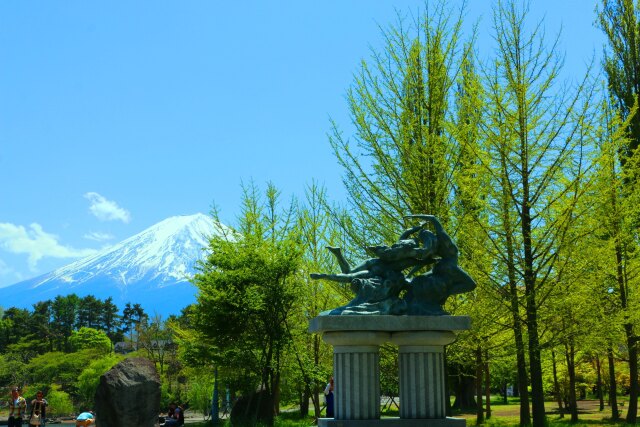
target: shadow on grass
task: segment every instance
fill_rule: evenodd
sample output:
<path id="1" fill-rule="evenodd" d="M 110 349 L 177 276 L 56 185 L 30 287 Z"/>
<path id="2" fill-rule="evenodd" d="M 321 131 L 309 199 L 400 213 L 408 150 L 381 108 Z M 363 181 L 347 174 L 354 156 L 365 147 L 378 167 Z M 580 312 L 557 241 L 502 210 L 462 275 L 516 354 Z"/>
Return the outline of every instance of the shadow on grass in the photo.
<path id="1" fill-rule="evenodd" d="M 282 412 L 275 420 L 274 427 L 308 427 L 315 424 L 315 419 L 309 416 L 305 417 L 301 416 L 298 412 Z M 189 424 L 186 427 L 212 427 L 211 421 L 207 421 L 199 423 Z M 229 420 L 220 420 L 219 427 L 230 427 L 232 426 Z M 256 424 L 255 427 L 261 427 L 265 424 Z M 236 427 L 244 427 L 242 426 L 233 426 Z"/>

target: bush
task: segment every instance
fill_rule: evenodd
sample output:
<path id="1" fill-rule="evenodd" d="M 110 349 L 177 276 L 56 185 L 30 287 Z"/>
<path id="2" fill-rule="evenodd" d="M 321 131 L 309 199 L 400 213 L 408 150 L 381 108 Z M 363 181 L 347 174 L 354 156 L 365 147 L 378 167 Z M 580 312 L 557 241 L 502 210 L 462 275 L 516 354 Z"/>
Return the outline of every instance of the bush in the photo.
<path id="1" fill-rule="evenodd" d="M 60 387 L 57 385 L 53 385 L 50 390 L 46 398 L 49 404 L 47 410 L 47 417 L 69 415 L 73 414 L 74 410 L 72 402 L 70 396 L 65 392 L 60 390 Z"/>
<path id="2" fill-rule="evenodd" d="M 94 361 L 85 369 L 81 373 L 78 377 L 77 384 L 79 404 L 82 406 L 92 407 L 93 405 L 95 393 L 99 384 L 100 376 L 106 372 L 121 360 L 121 357 L 113 355 L 109 355 Z"/>

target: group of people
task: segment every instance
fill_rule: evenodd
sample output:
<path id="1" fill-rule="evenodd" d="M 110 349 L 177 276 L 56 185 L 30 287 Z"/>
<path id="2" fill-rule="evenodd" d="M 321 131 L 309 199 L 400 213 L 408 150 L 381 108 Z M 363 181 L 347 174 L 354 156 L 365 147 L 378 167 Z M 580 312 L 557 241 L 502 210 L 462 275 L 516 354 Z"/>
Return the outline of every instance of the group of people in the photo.
<path id="1" fill-rule="evenodd" d="M 40 426 L 45 426 L 48 403 L 42 391 L 37 391 L 36 396 L 28 405 L 26 400 L 21 394 L 21 390 L 17 387 L 11 388 L 11 398 L 9 404 L 9 408 L 8 427 L 22 427 L 25 420 L 27 421 L 29 426 L 37 427 Z M 76 419 L 76 427 L 86 427 L 90 425 L 94 422 L 94 414 L 91 410 L 78 415 Z"/>
<path id="2" fill-rule="evenodd" d="M 172 402 L 169 406 L 169 409 L 166 417 L 164 417 L 164 423 L 160 425 L 167 427 L 180 426 L 184 425 L 184 408 Z"/>
<path id="3" fill-rule="evenodd" d="M 19 388 L 15 387 L 11 389 L 11 398 L 9 404 L 9 410 L 8 427 L 22 427 L 24 419 L 28 420 L 29 426 L 44 426 L 46 418 L 46 409 L 48 404 L 42 391 L 38 391 L 35 398 L 31 402 L 28 409 L 27 401 L 21 394 Z"/>

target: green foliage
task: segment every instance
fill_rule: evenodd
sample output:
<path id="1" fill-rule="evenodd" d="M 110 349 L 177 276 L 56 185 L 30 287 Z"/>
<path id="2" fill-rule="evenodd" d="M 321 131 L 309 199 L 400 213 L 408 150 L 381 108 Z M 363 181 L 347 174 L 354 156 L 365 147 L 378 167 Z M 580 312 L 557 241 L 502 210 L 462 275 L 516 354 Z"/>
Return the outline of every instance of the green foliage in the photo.
<path id="1" fill-rule="evenodd" d="M 443 0 L 427 3 L 425 12 L 417 18 L 405 19 L 399 14 L 396 24 L 383 31 L 384 47 L 381 52 L 375 51 L 369 61 L 363 61 L 348 92 L 347 101 L 354 130 L 347 138 L 334 122 L 330 142 L 338 162 L 344 170 L 344 181 L 348 194 L 348 208 L 338 218 L 356 247 L 362 248 L 375 242 L 379 244 L 393 242 L 405 225 L 402 219 L 407 214 L 426 213 L 437 215 L 444 223 L 448 222 L 452 191 L 451 173 L 455 164 L 455 141 L 450 133 L 455 80 L 463 59 L 470 53 L 472 42 L 461 48 L 461 35 L 464 7 L 457 11 L 448 8 Z"/>
<path id="2" fill-rule="evenodd" d="M 599 23 L 607 38 L 609 49 L 605 51 L 604 70 L 608 80 L 609 92 L 616 102 L 616 106 L 624 120 L 629 119 L 628 130 L 630 138 L 620 148 L 621 157 L 620 161 L 623 166 L 640 145 L 640 116 L 634 113 L 640 93 L 640 76 L 638 72 L 640 65 L 640 6 L 632 0 L 603 0 L 599 13 Z"/>
<path id="3" fill-rule="evenodd" d="M 189 388 L 187 392 L 186 399 L 189 403 L 191 410 L 200 412 L 206 415 L 210 413 L 211 407 L 211 401 L 213 393 L 214 383 L 214 371 L 206 368 L 201 368 L 197 369 L 189 369 Z"/>
<path id="4" fill-rule="evenodd" d="M 27 382 L 27 364 L 20 360 L 12 354 L 0 354 L 0 385 L 10 386 Z"/>
<path id="5" fill-rule="evenodd" d="M 69 394 L 61 390 L 61 388 L 57 385 L 53 385 L 45 397 L 47 400 L 49 405 L 47 409 L 47 416 L 56 417 L 70 415 L 75 412 L 73 404 Z"/>
<path id="6" fill-rule="evenodd" d="M 89 327 L 83 327 L 76 331 L 73 331 L 69 339 L 69 343 L 73 351 L 78 351 L 87 349 L 95 351 L 100 354 L 106 354 L 110 352 L 112 344 L 106 333 Z"/>
<path id="7" fill-rule="evenodd" d="M 62 390 L 69 393 L 75 391 L 77 379 L 80 374 L 96 357 L 102 356 L 94 350 L 84 350 L 74 353 L 53 352 L 38 356 L 32 359 L 27 367 L 27 371 L 30 379 L 41 383 L 54 384 L 59 384 Z"/>
<path id="8" fill-rule="evenodd" d="M 122 357 L 114 355 L 108 355 L 91 362 L 90 365 L 81 372 L 77 379 L 77 395 L 79 406 L 89 407 L 93 406 L 93 401 L 99 382 L 100 377 L 120 361 L 122 360 Z"/>
<path id="9" fill-rule="evenodd" d="M 199 333 L 219 350 L 216 361 L 224 367 L 235 368 L 225 371 L 235 375 L 228 380 L 238 382 L 245 392 L 254 390 L 257 385 L 263 385 L 270 393 L 277 387 L 284 351 L 290 340 L 287 323 L 300 292 L 299 284 L 295 280 L 295 274 L 300 265 L 301 251 L 293 216 L 293 205 L 282 213 L 278 207 L 278 191 L 270 185 L 263 200 L 254 186 L 244 188 L 242 212 L 234 235 L 214 236 L 210 241 L 211 254 L 200 266 L 200 272 L 194 277 L 194 283 L 199 289 L 197 309 L 193 313 L 194 324 Z"/>

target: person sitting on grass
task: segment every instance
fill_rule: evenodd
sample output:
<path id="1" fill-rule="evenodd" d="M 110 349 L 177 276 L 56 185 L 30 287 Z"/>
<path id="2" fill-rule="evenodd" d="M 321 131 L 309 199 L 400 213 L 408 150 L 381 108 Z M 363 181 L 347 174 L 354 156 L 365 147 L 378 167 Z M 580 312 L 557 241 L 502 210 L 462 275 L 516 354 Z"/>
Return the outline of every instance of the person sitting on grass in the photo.
<path id="1" fill-rule="evenodd" d="M 164 426 L 168 427 L 179 426 L 184 425 L 184 414 L 183 409 L 179 406 L 172 402 L 169 406 L 168 416 L 165 420 Z"/>

